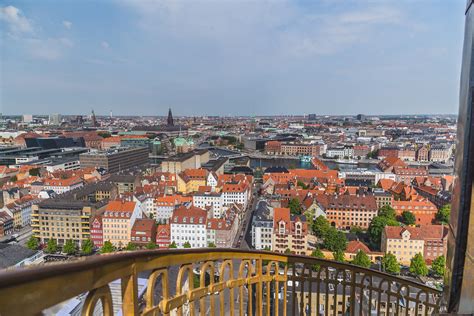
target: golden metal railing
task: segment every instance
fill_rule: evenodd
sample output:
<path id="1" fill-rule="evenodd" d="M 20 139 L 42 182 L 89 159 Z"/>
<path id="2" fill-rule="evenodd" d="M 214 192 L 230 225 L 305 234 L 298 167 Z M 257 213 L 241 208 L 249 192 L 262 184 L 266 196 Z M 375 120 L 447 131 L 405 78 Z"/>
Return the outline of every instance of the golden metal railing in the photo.
<path id="1" fill-rule="evenodd" d="M 245 252 L 232 249 L 188 249 L 184 250 L 151 250 L 96 256 L 73 262 L 0 272 L 0 315 L 37 315 L 44 310 L 83 293 L 88 293 L 83 300 L 82 315 L 92 315 L 99 300 L 104 315 L 113 315 L 113 299 L 109 285 L 113 280 L 121 279 L 121 307 L 124 315 L 298 315 L 427 315 L 439 312 L 441 292 L 421 284 L 376 271 L 347 264 L 301 256 L 252 251 Z M 139 297 L 138 277 L 148 279 L 143 297 Z"/>

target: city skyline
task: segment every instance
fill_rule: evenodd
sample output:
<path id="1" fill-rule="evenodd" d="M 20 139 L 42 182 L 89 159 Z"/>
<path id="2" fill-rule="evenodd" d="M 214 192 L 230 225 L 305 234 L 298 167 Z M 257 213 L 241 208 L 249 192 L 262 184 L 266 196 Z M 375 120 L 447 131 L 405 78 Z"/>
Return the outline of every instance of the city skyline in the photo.
<path id="1" fill-rule="evenodd" d="M 177 115 L 197 116 L 202 115 L 247 116 L 320 113 L 324 115 L 354 115 L 359 113 L 396 114 L 453 114 L 457 112 L 460 60 L 462 45 L 462 20 L 464 1 L 424 3 L 392 2 L 334 2 L 322 1 L 316 4 L 302 1 L 258 3 L 233 1 L 225 3 L 201 2 L 186 5 L 182 2 L 127 1 L 123 0 L 97 3 L 69 3 L 17 1 L 5 2 L 0 9 L 2 41 L 1 100 L 3 114 L 89 114 L 91 107 L 100 115 L 107 115 L 111 109 L 115 115 L 163 115 L 170 106 Z"/>

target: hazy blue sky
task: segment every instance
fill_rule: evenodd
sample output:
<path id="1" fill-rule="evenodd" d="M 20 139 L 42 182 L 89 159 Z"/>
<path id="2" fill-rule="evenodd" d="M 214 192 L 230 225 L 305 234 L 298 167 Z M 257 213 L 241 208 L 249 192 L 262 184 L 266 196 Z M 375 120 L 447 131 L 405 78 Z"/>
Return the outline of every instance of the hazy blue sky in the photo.
<path id="1" fill-rule="evenodd" d="M 330 0 L 312 1 L 245 1 L 241 0 L 197 1 L 149 1 L 145 0 L 89 1 L 44 0 L 16 1 L 0 0 L 1 112 L 9 114 L 43 113 L 86 114 L 93 108 L 97 113 L 165 115 L 169 106 L 178 115 L 214 114 L 219 115 L 302 114 L 340 114 L 457 113 L 459 78 L 464 20 L 465 0 L 403 1 Z"/>

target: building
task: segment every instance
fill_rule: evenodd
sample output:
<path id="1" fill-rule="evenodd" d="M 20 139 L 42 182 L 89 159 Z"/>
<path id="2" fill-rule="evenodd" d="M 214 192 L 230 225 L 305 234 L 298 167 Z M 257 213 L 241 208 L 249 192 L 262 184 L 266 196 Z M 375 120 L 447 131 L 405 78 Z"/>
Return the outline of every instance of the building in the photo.
<path id="1" fill-rule="evenodd" d="M 41 243 L 46 243 L 51 239 L 55 239 L 58 245 L 64 245 L 67 240 L 72 240 L 76 245 L 80 246 L 83 241 L 91 237 L 91 218 L 100 212 L 100 211 L 106 204 L 106 200 L 78 200 L 73 191 L 68 192 L 40 202 L 32 206 L 32 220 L 33 235 L 40 240 Z"/>
<path id="2" fill-rule="evenodd" d="M 199 192 L 194 194 L 192 198 L 193 200 L 193 205 L 202 209 L 204 209 L 207 207 L 212 207 L 213 212 L 212 217 L 215 218 L 220 218 L 222 214 L 224 202 L 223 195 L 222 193 L 214 192 Z"/>
<path id="3" fill-rule="evenodd" d="M 131 232 L 136 220 L 142 217 L 141 207 L 139 202 L 122 200 L 115 200 L 108 203 L 102 215 L 103 231 L 103 241 L 110 241 L 115 246 L 119 248 L 125 247 L 131 240 Z"/>
<path id="4" fill-rule="evenodd" d="M 373 194 L 376 201 L 377 206 L 379 209 L 386 205 L 391 206 L 392 206 L 393 200 L 393 195 L 388 192 L 384 191 L 385 190 L 377 189 L 379 190 L 374 190 Z"/>
<path id="5" fill-rule="evenodd" d="M 330 158 L 340 158 L 338 159 L 348 158 L 350 159 L 354 157 L 354 150 L 353 146 L 349 145 L 346 145 L 342 146 L 332 146 L 327 148 L 326 152 L 326 156 Z"/>
<path id="6" fill-rule="evenodd" d="M 31 250 L 25 247 L 21 246 L 17 244 L 8 244 L 0 243 L 0 269 L 6 269 L 22 267 L 41 262 L 41 258 L 43 257 L 43 252 L 36 250 Z"/>
<path id="7" fill-rule="evenodd" d="M 168 248 L 171 242 L 171 234 L 170 225 L 168 224 L 162 224 L 157 226 L 156 240 L 156 244 L 158 248 Z"/>
<path id="8" fill-rule="evenodd" d="M 398 182 L 403 182 L 407 184 L 411 183 L 414 178 L 417 177 L 424 177 L 428 175 L 428 171 L 426 169 L 422 168 L 397 167 L 394 167 L 393 172 L 395 175 L 395 180 Z"/>
<path id="9" fill-rule="evenodd" d="M 256 210 L 252 219 L 251 227 L 252 243 L 253 247 L 257 250 L 265 250 L 263 249 L 272 250 L 273 230 L 273 209 L 268 205 L 266 201 L 260 201 L 257 206 Z"/>
<path id="10" fill-rule="evenodd" d="M 442 144 L 435 144 L 430 147 L 429 156 L 429 160 L 433 162 L 439 162 L 446 163 L 451 157 L 451 151 L 450 147 L 447 146 Z"/>
<path id="11" fill-rule="evenodd" d="M 408 226 L 404 227 L 394 226 L 386 226 L 382 232 L 381 243 L 381 248 L 384 253 L 392 253 L 397 257 L 397 261 L 404 265 L 409 265 L 412 258 L 418 253 L 423 254 L 424 259 L 429 263 L 439 256 L 446 255 L 447 235 L 447 228 L 442 225 L 423 225 L 419 227 L 412 227 Z"/>
<path id="12" fill-rule="evenodd" d="M 207 235 L 206 231 L 207 223 L 207 211 L 201 209 L 193 206 L 186 207 L 182 206 L 173 211 L 170 223 L 171 233 L 171 242 L 174 242 L 178 248 L 182 248 L 187 241 L 191 246 L 191 248 L 202 248 L 207 247 Z"/>
<path id="13" fill-rule="evenodd" d="M 416 161 L 422 162 L 426 162 L 429 161 L 429 147 L 426 145 L 420 145 L 416 151 Z"/>
<path id="14" fill-rule="evenodd" d="M 290 208 L 274 208 L 272 243 L 272 251 L 282 253 L 289 252 L 293 254 L 306 255 L 310 249 L 310 236 L 308 229 L 308 225 L 306 221 L 306 217 L 304 215 L 298 216 L 290 214 Z"/>
<path id="15" fill-rule="evenodd" d="M 84 153 L 79 155 L 82 168 L 104 168 L 110 173 L 114 173 L 134 167 L 140 166 L 148 163 L 148 148 L 138 147 L 140 148 L 117 148 L 112 150 Z"/>
<path id="16" fill-rule="evenodd" d="M 416 218 L 416 225 L 426 225 L 431 224 L 435 220 L 436 214 L 438 210 L 436 206 L 431 201 L 427 200 L 417 200 L 399 201 L 395 200 L 392 202 L 392 206 L 396 213 L 399 217 L 404 211 L 408 211 L 412 213 Z"/>
<path id="17" fill-rule="evenodd" d="M 201 168 L 203 164 L 207 163 L 209 161 L 210 157 L 209 151 L 206 149 L 199 149 L 186 153 L 178 154 L 165 159 L 162 161 L 161 166 L 162 172 L 168 172 L 178 174 L 187 169 L 197 169 Z"/>
<path id="18" fill-rule="evenodd" d="M 71 190 L 77 189 L 83 186 L 84 184 L 83 180 L 78 176 L 74 176 L 69 178 L 63 179 L 45 179 L 43 189 L 46 190 L 51 190 L 58 194 L 61 194 L 67 192 Z"/>
<path id="19" fill-rule="evenodd" d="M 103 236 L 103 231 L 102 216 L 98 215 L 97 215 L 92 218 L 91 223 L 91 231 L 90 237 L 94 245 L 94 246 L 99 248 L 103 246 L 103 241 L 104 243 Z"/>
<path id="20" fill-rule="evenodd" d="M 317 195 L 316 199 L 318 203 L 325 212 L 328 220 L 332 226 L 334 226 L 338 228 L 347 229 L 351 227 L 359 227 L 365 229 L 367 229 L 373 217 L 377 216 L 378 208 L 374 195 L 329 195 L 325 194 L 323 195 Z"/>
<path id="21" fill-rule="evenodd" d="M 6 212 L 4 211 L 0 211 L 0 237 L 12 234 L 14 230 L 14 221 L 12 217 Z"/>
<path id="22" fill-rule="evenodd" d="M 214 218 L 208 219 L 207 224 L 207 244 L 213 243 L 219 248 L 232 248 L 234 241 L 237 236 L 237 232 L 239 227 L 238 215 L 233 208 L 229 208 L 223 216 L 222 218 Z"/>
<path id="23" fill-rule="evenodd" d="M 135 192 L 135 189 L 141 186 L 140 179 L 140 177 L 135 175 L 125 174 L 115 174 L 110 176 L 109 181 L 116 185 L 118 190 L 118 194 L 122 194 L 126 192 Z"/>
<path id="24" fill-rule="evenodd" d="M 157 226 L 155 220 L 147 218 L 142 218 L 136 220 L 132 228 L 131 233 L 131 242 L 139 246 L 145 246 L 151 242 L 155 243 L 156 241 Z"/>
<path id="25" fill-rule="evenodd" d="M 167 195 L 160 197 L 154 198 L 154 209 L 152 217 L 154 217 L 157 222 L 162 222 L 164 223 L 168 222 L 172 215 L 173 210 L 178 206 L 186 204 L 192 202 L 192 197 L 175 194 L 176 195 Z"/>
<path id="26" fill-rule="evenodd" d="M 206 186 L 207 178 L 207 170 L 203 169 L 187 169 L 178 174 L 177 179 L 177 189 L 179 193 L 187 194 L 198 191 L 199 187 Z"/>

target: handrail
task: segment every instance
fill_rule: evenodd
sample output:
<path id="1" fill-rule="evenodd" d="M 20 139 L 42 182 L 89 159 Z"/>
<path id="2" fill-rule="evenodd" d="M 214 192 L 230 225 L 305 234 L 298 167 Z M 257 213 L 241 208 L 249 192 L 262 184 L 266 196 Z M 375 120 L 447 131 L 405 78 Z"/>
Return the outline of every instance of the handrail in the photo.
<path id="1" fill-rule="evenodd" d="M 293 295 L 297 294 L 296 282 L 310 282 L 310 296 L 312 282 L 337 285 L 344 283 L 344 292 L 347 285 L 362 290 L 364 279 L 361 284 L 340 282 L 330 279 L 328 269 L 333 268 L 337 271 L 350 271 L 354 281 L 356 275 L 378 278 L 384 282 L 400 284 L 400 288 L 411 287 L 426 294 L 438 296 L 441 292 L 425 285 L 385 273 L 348 264 L 305 256 L 282 254 L 264 251 L 243 251 L 236 249 L 214 248 L 202 248 L 200 249 L 190 249 L 144 250 L 88 257 L 71 262 L 50 264 L 4 271 L 0 272 L 0 315 L 25 315 L 34 314 L 83 293 L 89 292 L 87 306 L 89 311 L 99 298 L 107 309 L 111 301 L 108 284 L 117 279 L 122 279 L 123 303 L 124 314 L 138 314 L 138 299 L 136 293 L 138 273 L 146 271 L 161 274 L 172 266 L 180 267 L 180 274 L 185 274 L 195 264 L 199 262 L 206 264 L 221 262 L 223 266 L 235 260 L 241 260 L 241 270 L 244 265 L 252 265 L 253 275 L 231 277 L 226 281 L 207 286 L 202 283 L 200 288 L 193 289 L 191 285 L 187 293 L 177 294 L 173 297 L 164 297 L 161 303 L 153 308 L 159 308 L 166 314 L 175 307 L 180 311 L 185 302 L 203 299 L 210 292 L 219 292 L 236 287 L 241 290 L 243 285 L 256 285 L 256 302 L 262 306 L 264 294 L 269 301 L 271 282 L 275 282 L 278 290 L 278 282 L 283 281 L 286 296 L 286 281 L 293 280 Z M 270 271 L 262 271 L 266 261 L 269 269 L 282 265 L 286 267 L 291 266 L 294 272 L 299 264 L 304 271 L 316 265 L 321 266 L 316 279 L 311 271 L 309 276 L 304 274 L 297 276 L 295 272 L 293 275 L 271 276 Z M 155 286 L 150 275 L 148 286 L 153 289 Z M 401 298 L 401 294 L 395 292 L 394 296 Z M 373 291 L 381 291 L 380 286 Z M 177 284 L 177 288 L 181 289 L 181 284 Z M 221 271 L 221 278 L 226 273 Z M 350 299 L 355 303 L 355 297 Z M 429 303 L 431 307 L 436 305 Z"/>

